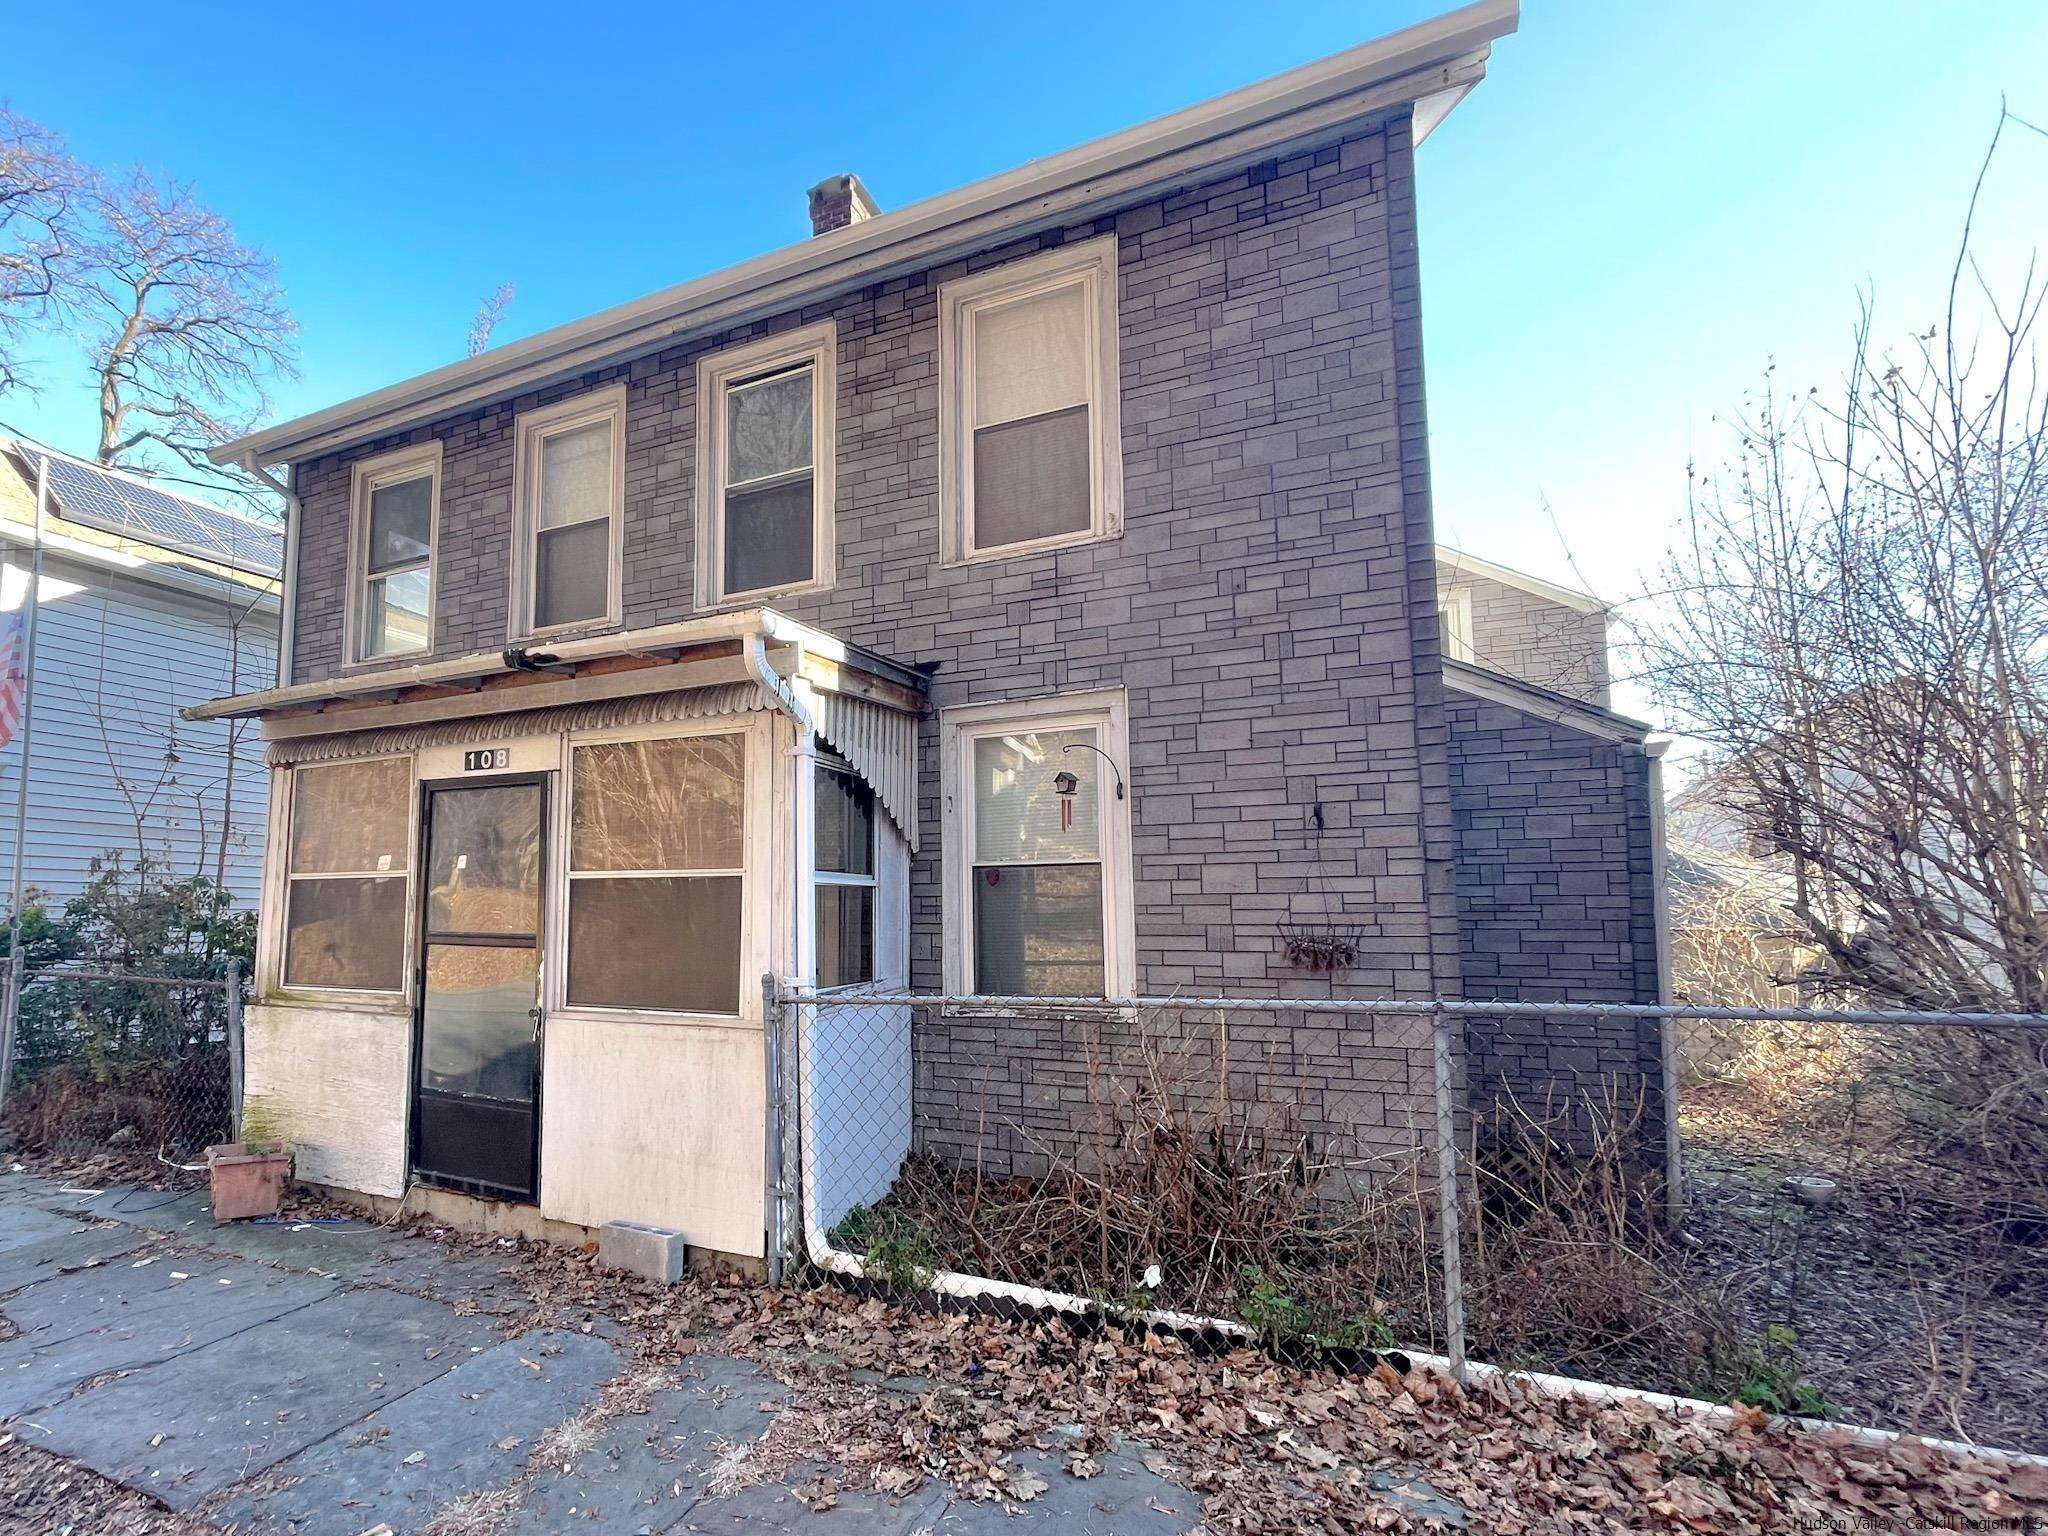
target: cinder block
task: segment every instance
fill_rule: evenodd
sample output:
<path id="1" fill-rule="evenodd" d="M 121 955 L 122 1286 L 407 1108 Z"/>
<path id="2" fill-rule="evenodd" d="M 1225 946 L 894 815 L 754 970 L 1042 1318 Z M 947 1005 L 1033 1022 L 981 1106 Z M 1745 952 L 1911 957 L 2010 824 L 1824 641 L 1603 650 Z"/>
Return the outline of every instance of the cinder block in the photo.
<path id="1" fill-rule="evenodd" d="M 605 1266 L 664 1284 L 674 1284 L 683 1276 L 687 1259 L 687 1245 L 681 1233 L 651 1225 L 628 1221 L 614 1221 L 603 1224 L 599 1234 L 599 1261 Z"/>

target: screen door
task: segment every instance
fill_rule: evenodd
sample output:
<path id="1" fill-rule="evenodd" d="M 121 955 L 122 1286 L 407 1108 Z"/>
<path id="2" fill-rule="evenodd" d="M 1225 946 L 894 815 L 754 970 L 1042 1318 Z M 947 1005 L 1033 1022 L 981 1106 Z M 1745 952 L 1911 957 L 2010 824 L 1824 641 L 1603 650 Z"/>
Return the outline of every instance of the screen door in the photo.
<path id="1" fill-rule="evenodd" d="M 544 786 L 539 780 L 428 788 L 426 810 L 426 907 L 423 927 L 412 1127 L 412 1161 L 416 1178 L 500 1199 L 532 1200 L 537 1192 L 538 1092 L 541 1017 L 539 994 L 542 925 Z"/>

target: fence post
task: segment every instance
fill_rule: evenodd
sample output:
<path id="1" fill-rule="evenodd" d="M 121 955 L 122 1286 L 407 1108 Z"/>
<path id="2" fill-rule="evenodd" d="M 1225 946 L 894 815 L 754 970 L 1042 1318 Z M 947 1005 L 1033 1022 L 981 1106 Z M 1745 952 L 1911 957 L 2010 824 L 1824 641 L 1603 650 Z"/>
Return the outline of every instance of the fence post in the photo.
<path id="1" fill-rule="evenodd" d="M 0 988 L 0 1109 L 4 1109 L 10 1083 L 16 1042 L 17 1024 L 24 969 L 20 947 L 17 942 L 9 952 L 4 988 Z"/>
<path id="2" fill-rule="evenodd" d="M 766 1121 L 764 1154 L 766 1259 L 770 1287 L 778 1288 L 782 1285 L 786 1234 L 783 1143 L 784 1104 L 782 1047 L 783 1013 L 787 1006 L 776 978 L 771 972 L 763 977 L 763 1020 Z"/>
<path id="3" fill-rule="evenodd" d="M 1467 1377 L 1459 1206 L 1460 1198 L 1454 1096 L 1454 1062 L 1450 1017 L 1437 999 L 1431 1008 L 1436 1124 L 1436 1168 L 1447 1353 L 1454 1379 L 1463 1387 Z"/>
<path id="4" fill-rule="evenodd" d="M 231 1141 L 240 1142 L 242 1137 L 244 1078 L 244 1054 L 241 970 L 238 957 L 228 957 L 224 981 L 225 996 L 226 1038 L 230 1084 Z"/>

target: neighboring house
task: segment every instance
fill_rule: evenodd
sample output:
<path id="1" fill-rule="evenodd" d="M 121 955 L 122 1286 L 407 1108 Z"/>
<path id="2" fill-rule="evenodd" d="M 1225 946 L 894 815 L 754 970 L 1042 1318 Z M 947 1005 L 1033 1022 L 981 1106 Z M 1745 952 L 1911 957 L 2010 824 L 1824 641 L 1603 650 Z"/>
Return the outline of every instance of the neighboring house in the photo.
<path id="1" fill-rule="evenodd" d="M 1589 594 L 1487 561 L 1469 553 L 1439 546 L 1437 560 L 1440 623 L 1445 656 L 1604 707 L 1611 701 L 1608 635 L 1609 606 Z"/>
<path id="2" fill-rule="evenodd" d="M 276 675 L 281 529 L 23 440 L 0 438 L 0 541 L 5 547 L 0 597 L 19 665 L 25 658 L 41 489 L 42 596 L 34 617 L 34 667 L 26 725 L 17 723 L 0 754 L 0 882 L 11 880 L 24 736 L 30 745 L 24 869 L 26 888 L 56 907 L 85 886 L 97 858 L 117 850 L 130 868 L 145 858 L 170 877 L 220 878 L 245 905 L 254 906 L 260 891 L 268 783 L 260 741 L 245 722 L 189 724 L 178 712 L 198 691 L 260 687 Z"/>
<path id="3" fill-rule="evenodd" d="M 890 214 L 848 176 L 812 189 L 812 240 L 227 445 L 220 459 L 290 470 L 293 504 L 284 684 L 191 711 L 262 721 L 276 782 L 256 1002 L 249 1014 L 246 1129 L 292 1140 L 303 1178 L 383 1198 L 424 1185 L 535 1204 L 544 1219 L 654 1222 L 731 1255 L 764 1252 L 764 978 L 990 996 L 1454 997 L 1467 967 L 1524 997 L 1655 995 L 1642 729 L 1581 700 L 1442 660 L 1428 490 L 1414 190 L 1414 145 L 1474 85 L 1516 9 L 1495 0 L 1156 122 Z M 819 1014 L 796 1108 L 868 1141 L 887 1170 L 911 1147 L 1026 1173 L 1082 1129 L 1090 1032 L 1114 1051 L 1128 1011 L 995 1004 Z M 1254 1081 L 1302 1124 L 1401 1151 L 1434 1116 L 1431 1061 L 1409 1018 L 1288 1013 L 1277 1041 L 1309 1068 Z M 1504 1075 L 1645 1074 L 1634 1027 L 1558 1058 L 1482 1040 L 1475 1095 Z M 1488 908 L 1465 863 L 1499 856 L 1523 904 Z M 1288 931 L 1341 929 L 1347 964 L 1304 966 Z M 825 1218 L 880 1189 L 812 1192 Z"/>

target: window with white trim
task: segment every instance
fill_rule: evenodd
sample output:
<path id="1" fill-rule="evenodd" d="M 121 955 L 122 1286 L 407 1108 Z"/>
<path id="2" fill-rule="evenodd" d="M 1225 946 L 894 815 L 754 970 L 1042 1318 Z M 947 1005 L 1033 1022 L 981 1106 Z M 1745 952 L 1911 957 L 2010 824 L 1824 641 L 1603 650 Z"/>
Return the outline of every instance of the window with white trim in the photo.
<path id="1" fill-rule="evenodd" d="M 352 469 L 350 661 L 365 662 L 427 650 L 432 644 L 433 559 L 443 447 L 438 440 L 356 462 Z"/>
<path id="2" fill-rule="evenodd" d="M 515 476 L 519 536 L 515 551 L 514 634 L 528 636 L 615 624 L 620 621 L 620 565 L 624 483 L 625 389 L 619 385 L 518 416 L 515 431 Z"/>
<path id="3" fill-rule="evenodd" d="M 943 554 L 948 561 L 992 558 L 1114 535 L 1122 529 L 1116 247 L 1113 237 L 1101 237 L 945 283 L 940 288 L 942 405 Z"/>
<path id="4" fill-rule="evenodd" d="M 948 989 L 983 995 L 1129 996 L 1134 980 L 1128 803 L 1121 791 L 1128 733 L 1121 691 L 946 712 L 948 782 L 945 831 L 950 881 L 946 932 Z"/>
<path id="5" fill-rule="evenodd" d="M 566 1002 L 571 1006 L 732 1015 L 739 1012 L 744 877 L 746 741 L 742 734 L 700 734 L 578 745 L 573 749 L 567 899 Z"/>
<path id="6" fill-rule="evenodd" d="M 735 348 L 700 360 L 698 374 L 697 596 L 700 606 L 827 586 L 832 581 L 836 329 L 830 321 Z"/>
<path id="7" fill-rule="evenodd" d="M 875 979 L 876 851 L 875 799 L 871 788 L 845 763 L 828 759 L 818 762 L 815 781 L 815 939 L 817 986 L 826 988 L 868 983 Z"/>
<path id="8" fill-rule="evenodd" d="M 1457 662 L 1472 663 L 1475 655 L 1472 632 L 1472 604 L 1469 589 L 1439 594 L 1440 634 L 1444 658 Z"/>
<path id="9" fill-rule="evenodd" d="M 351 762 L 300 766 L 290 773 L 290 819 L 286 857 L 283 983 L 286 988 L 402 993 L 408 952 L 413 783 L 411 759 L 392 757 Z"/>

